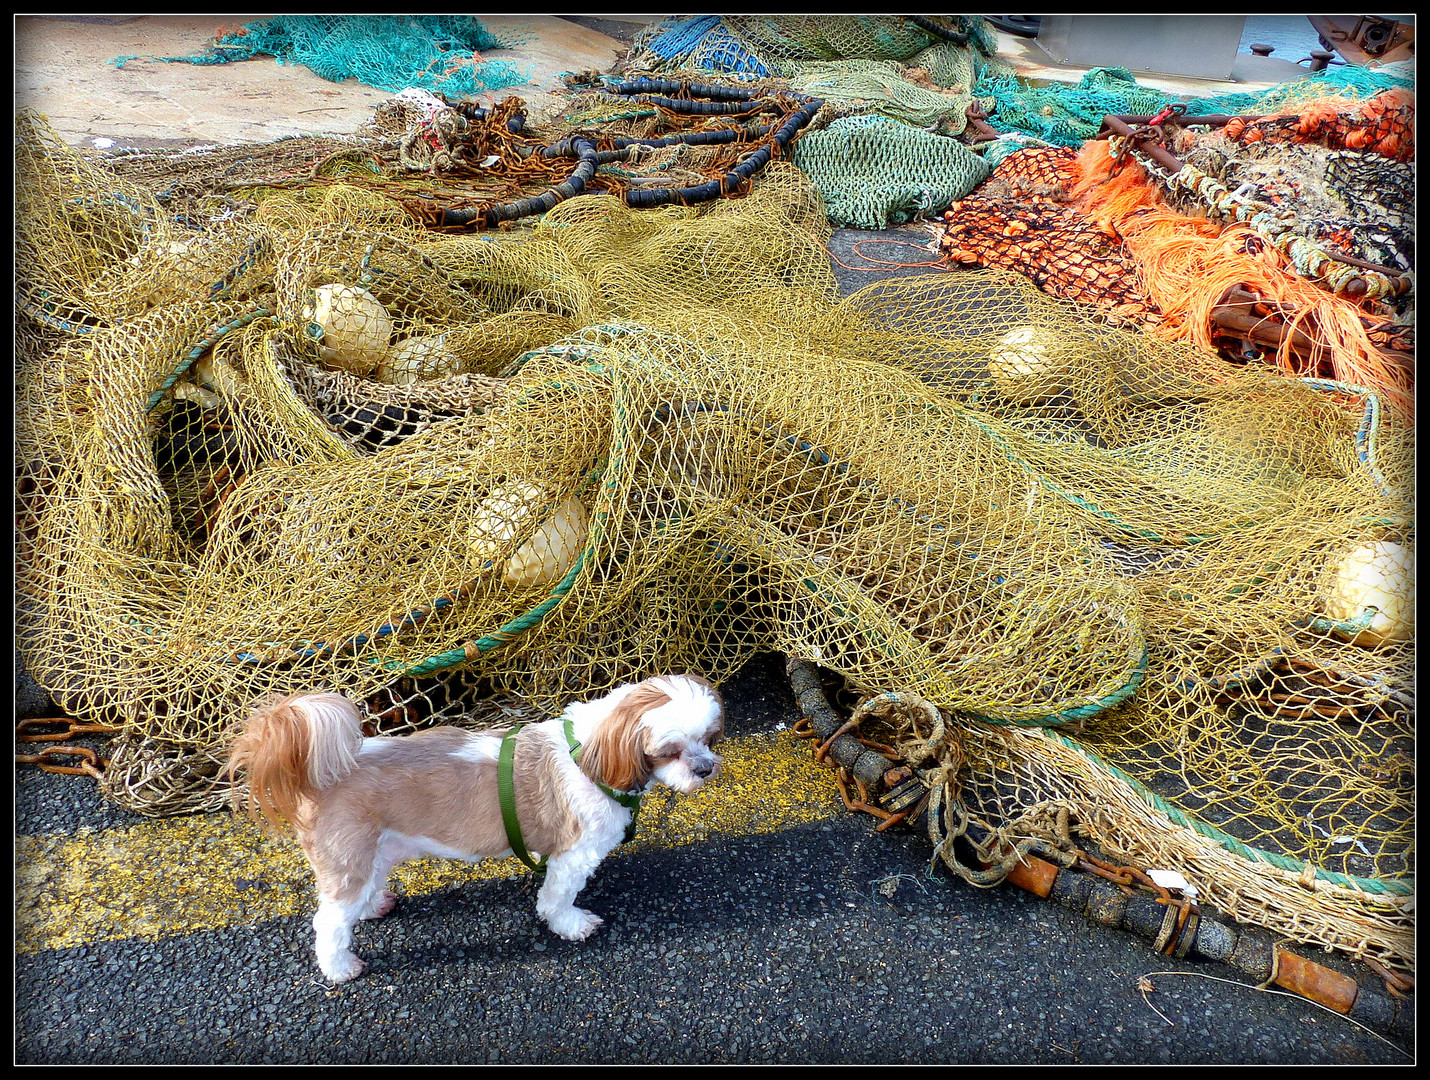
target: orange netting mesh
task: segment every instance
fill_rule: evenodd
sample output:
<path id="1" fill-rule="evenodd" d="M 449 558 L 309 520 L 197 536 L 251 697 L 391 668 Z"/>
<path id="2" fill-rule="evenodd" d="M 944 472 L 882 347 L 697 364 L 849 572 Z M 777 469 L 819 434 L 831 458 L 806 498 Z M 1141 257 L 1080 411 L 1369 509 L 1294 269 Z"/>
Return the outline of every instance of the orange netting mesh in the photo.
<path id="1" fill-rule="evenodd" d="M 1318 142 L 1331 147 L 1373 152 L 1398 161 L 1411 161 L 1414 156 L 1414 95 L 1407 89 L 1386 90 L 1365 102 L 1331 99 L 1313 103 L 1294 112 L 1277 113 L 1253 119 L 1234 117 L 1224 130 L 1228 137 L 1240 143 L 1273 142 Z"/>
<path id="2" fill-rule="evenodd" d="M 1137 265 L 1115 232 L 1100 227 L 1069 201 L 1069 191 L 1078 178 L 1077 155 L 1069 149 L 1035 147 L 1013 152 L 998 165 L 991 177 L 974 195 L 954 203 L 944 215 L 937 245 L 945 259 L 960 265 L 973 265 L 1016 271 L 1053 296 L 1098 307 L 1111 322 L 1135 326 L 1160 322 L 1160 313 L 1141 285 Z"/>

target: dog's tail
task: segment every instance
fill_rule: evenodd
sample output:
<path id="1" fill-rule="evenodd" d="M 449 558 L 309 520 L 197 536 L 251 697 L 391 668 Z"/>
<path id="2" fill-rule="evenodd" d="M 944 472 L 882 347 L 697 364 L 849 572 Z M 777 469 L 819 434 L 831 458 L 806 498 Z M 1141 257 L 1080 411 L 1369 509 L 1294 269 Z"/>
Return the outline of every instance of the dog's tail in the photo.
<path id="1" fill-rule="evenodd" d="M 246 803 L 236 784 L 233 792 L 234 806 L 281 828 L 284 822 L 298 824 L 302 806 L 319 791 L 337 782 L 351 771 L 363 740 L 360 716 L 352 701 L 336 693 L 316 693 L 267 698 L 257 703 L 243 731 L 230 749 L 227 770 L 231 780 L 241 771 L 247 773 L 248 789 Z"/>

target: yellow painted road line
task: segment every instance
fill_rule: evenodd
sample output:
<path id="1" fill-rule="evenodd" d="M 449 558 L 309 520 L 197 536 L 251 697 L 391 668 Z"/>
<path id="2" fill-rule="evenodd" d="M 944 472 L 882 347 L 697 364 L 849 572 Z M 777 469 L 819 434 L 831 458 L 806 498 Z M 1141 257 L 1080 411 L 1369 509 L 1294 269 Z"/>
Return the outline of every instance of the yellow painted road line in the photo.
<path id="1" fill-rule="evenodd" d="M 256 826 L 226 813 L 145 822 L 119 829 L 17 838 L 16 848 L 16 951 L 24 953 L 130 938 L 153 939 L 311 913 L 316 902 L 311 873 L 296 843 L 264 834 Z M 643 849 L 680 846 L 708 839 L 774 832 L 844 813 L 829 767 L 812 762 L 808 744 L 785 732 L 727 740 L 719 748 L 724 761 L 720 776 L 692 796 L 677 796 L 661 787 L 645 799 L 635 840 L 617 851 L 616 857 Z M 412 897 L 459 883 L 504 878 L 527 872 L 514 858 L 469 864 L 454 860 L 420 860 L 400 866 L 392 877 L 397 891 Z"/>

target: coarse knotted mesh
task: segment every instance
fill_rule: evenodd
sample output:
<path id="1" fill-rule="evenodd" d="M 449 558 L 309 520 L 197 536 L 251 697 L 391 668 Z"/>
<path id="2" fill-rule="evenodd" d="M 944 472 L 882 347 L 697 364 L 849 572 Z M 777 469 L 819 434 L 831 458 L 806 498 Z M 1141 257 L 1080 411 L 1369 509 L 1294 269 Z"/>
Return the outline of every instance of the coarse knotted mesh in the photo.
<path id="1" fill-rule="evenodd" d="M 989 176 L 989 166 L 964 144 L 877 114 L 842 117 L 821 130 L 806 133 L 794 146 L 791 161 L 814 182 L 824 199 L 829 220 L 836 227 L 879 229 L 942 212 Z"/>
<path id="2" fill-rule="evenodd" d="M 908 693 L 936 704 L 951 734 L 923 753 L 945 820 L 956 808 L 1017 836 L 1061 808 L 1111 852 L 1180 871 L 1229 913 L 1296 937 L 1403 964 L 1414 944 L 1405 903 L 1413 873 L 1413 660 L 1405 568 L 1382 567 L 1377 594 L 1337 575 L 1354 548 L 1412 551 L 1410 432 L 1367 390 L 1234 367 L 1195 347 L 1110 327 L 1004 273 L 939 273 L 871 286 L 841 301 L 829 268 L 825 208 L 806 178 L 773 161 L 746 198 L 636 212 L 609 195 L 573 197 L 521 234 L 437 235 L 338 183 L 277 213 L 217 214 L 194 236 L 146 189 L 40 139 L 19 153 L 18 608 L 26 666 L 68 713 L 124 726 L 103 790 L 144 813 L 175 813 L 221 799 L 218 765 L 251 700 L 270 692 L 338 690 L 362 700 L 374 730 L 452 718 L 501 692 L 547 711 L 651 671 L 694 670 L 720 683 L 757 652 L 778 651 L 830 668 L 863 694 Z"/>
<path id="3" fill-rule="evenodd" d="M 466 97 L 526 83 L 530 73 L 509 60 L 484 58 L 483 53 L 519 46 L 528 36 L 520 31 L 498 38 L 472 15 L 375 15 L 291 14 L 229 28 L 220 26 L 211 48 L 192 56 L 146 57 L 141 59 L 212 65 L 248 60 L 260 55 L 273 56 L 280 64 L 301 64 L 332 83 L 352 78 L 367 85 L 395 92 L 409 86 Z M 124 57 L 119 66 L 141 57 Z"/>
<path id="4" fill-rule="evenodd" d="M 817 15 L 778 15 L 674 16 L 652 26 L 635 39 L 629 62 L 633 66 L 651 69 L 696 68 L 752 76 L 789 75 L 794 67 L 809 61 L 850 60 L 893 60 L 914 63 L 913 57 L 934 47 L 950 43 L 990 56 L 996 52 L 996 42 L 980 16 L 945 16 L 938 19 L 892 15 Z M 935 70 L 940 85 L 951 85 L 941 79 Z"/>

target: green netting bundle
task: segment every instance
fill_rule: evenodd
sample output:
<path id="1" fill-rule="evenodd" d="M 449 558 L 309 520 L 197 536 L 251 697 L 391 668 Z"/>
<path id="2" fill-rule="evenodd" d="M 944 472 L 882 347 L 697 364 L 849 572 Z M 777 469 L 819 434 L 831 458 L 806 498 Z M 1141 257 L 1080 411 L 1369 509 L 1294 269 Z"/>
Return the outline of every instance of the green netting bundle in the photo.
<path id="1" fill-rule="evenodd" d="M 991 170 L 979 156 L 956 140 L 934 135 L 880 115 L 842 117 L 823 130 L 806 134 L 794 146 L 792 162 L 809 176 L 824 198 L 830 223 L 838 227 L 881 229 L 944 210 L 987 178 Z"/>
<path id="2" fill-rule="evenodd" d="M 895 61 L 871 60 L 809 61 L 786 64 L 783 68 L 795 90 L 821 100 L 840 113 L 877 113 L 924 128 L 937 128 L 943 134 L 958 136 L 966 127 L 966 112 L 973 99 L 974 61 L 968 50 L 950 45 L 933 46 L 908 61 L 909 67 Z M 911 77 L 915 68 L 927 74 L 922 78 Z"/>
<path id="3" fill-rule="evenodd" d="M 366 85 L 395 92 L 412 85 L 460 98 L 525 83 L 529 77 L 508 60 L 482 60 L 480 53 L 517 44 L 491 35 L 475 17 L 467 15 L 307 15 L 281 15 L 269 20 L 250 23 L 219 37 L 216 46 L 197 56 L 150 58 L 173 62 L 220 64 L 271 54 L 282 64 L 303 64 L 328 81 L 341 82 L 351 77 Z"/>

